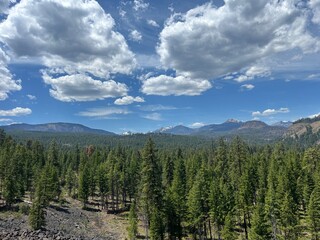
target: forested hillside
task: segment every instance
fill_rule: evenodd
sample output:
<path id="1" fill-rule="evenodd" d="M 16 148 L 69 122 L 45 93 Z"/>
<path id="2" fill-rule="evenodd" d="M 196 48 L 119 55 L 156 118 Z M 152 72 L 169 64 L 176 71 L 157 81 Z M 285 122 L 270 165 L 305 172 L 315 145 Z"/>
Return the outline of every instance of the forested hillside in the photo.
<path id="1" fill-rule="evenodd" d="M 114 215 L 127 212 L 129 226 L 126 230 L 128 239 L 144 238 L 157 239 L 221 239 L 225 240 L 240 239 L 320 239 L 320 148 L 316 146 L 305 149 L 294 148 L 280 143 L 270 146 L 250 146 L 237 136 L 229 143 L 222 139 L 210 145 L 181 147 L 173 144 L 171 148 L 157 148 L 157 142 L 150 138 L 146 139 L 144 146 L 140 148 L 127 146 L 94 146 L 66 148 L 52 141 L 46 149 L 39 141 L 29 141 L 23 144 L 16 142 L 1 130 L 0 135 L 0 202 L 2 211 L 11 211 L 22 206 L 28 208 L 29 224 L 34 229 L 45 228 L 48 208 L 53 204 L 62 203 L 69 199 L 80 202 L 83 209 L 97 215 L 99 211 Z M 20 204 L 21 200 L 31 204 L 26 206 Z"/>

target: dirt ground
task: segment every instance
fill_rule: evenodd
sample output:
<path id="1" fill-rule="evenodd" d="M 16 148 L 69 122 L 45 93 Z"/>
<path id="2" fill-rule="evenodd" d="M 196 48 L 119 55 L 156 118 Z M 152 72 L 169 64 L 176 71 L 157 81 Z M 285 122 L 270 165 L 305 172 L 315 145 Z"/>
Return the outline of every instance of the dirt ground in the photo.
<path id="1" fill-rule="evenodd" d="M 45 229 L 36 233 L 30 229 L 28 222 L 28 216 L 21 212 L 18 206 L 29 204 L 27 203 L 21 203 L 9 210 L 4 208 L 0 208 L 0 239 L 81 239 L 93 239 L 97 240 L 112 239 L 126 239 L 127 235 L 128 220 L 127 219 L 127 212 L 116 214 L 108 214 L 105 210 L 101 210 L 93 204 L 88 206 L 86 210 L 82 209 L 81 202 L 68 197 L 63 204 L 53 203 L 46 210 L 46 225 Z"/>

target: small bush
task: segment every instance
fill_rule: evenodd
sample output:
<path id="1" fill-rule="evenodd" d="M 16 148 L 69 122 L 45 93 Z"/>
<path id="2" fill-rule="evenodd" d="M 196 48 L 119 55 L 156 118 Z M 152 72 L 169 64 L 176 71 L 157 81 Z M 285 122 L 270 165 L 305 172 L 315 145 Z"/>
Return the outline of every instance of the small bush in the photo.
<path id="1" fill-rule="evenodd" d="M 30 210 L 30 206 L 27 204 L 23 203 L 19 205 L 19 211 L 20 213 L 25 215 L 29 215 Z"/>

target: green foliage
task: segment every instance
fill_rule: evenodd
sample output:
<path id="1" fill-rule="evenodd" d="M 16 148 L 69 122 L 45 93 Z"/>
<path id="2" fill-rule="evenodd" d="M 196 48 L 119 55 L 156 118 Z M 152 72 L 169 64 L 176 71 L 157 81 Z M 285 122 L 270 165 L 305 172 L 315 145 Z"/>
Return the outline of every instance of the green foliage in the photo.
<path id="1" fill-rule="evenodd" d="M 268 146 L 249 145 L 240 138 L 236 138 L 232 141 L 224 140 L 202 143 L 186 138 L 171 138 L 155 135 L 153 141 L 145 136 L 133 136 L 129 138 L 106 139 L 107 145 L 95 145 L 91 141 L 87 148 L 75 141 L 73 147 L 61 145 L 69 137 L 47 141 L 44 145 L 36 141 L 28 141 L 23 144 L 18 144 L 10 137 L 0 132 L 0 197 L 9 207 L 29 196 L 33 203 L 29 213 L 30 225 L 37 230 L 45 225 L 45 210 L 51 201 L 59 201 L 61 193 L 67 193 L 80 199 L 85 207 L 90 197 L 100 199 L 99 207 L 107 211 L 116 213 L 127 210 L 128 202 L 133 202 L 129 216 L 130 224 L 128 231 L 131 240 L 136 237 L 139 220 L 143 221 L 148 237 L 155 239 L 180 239 L 193 237 L 199 239 L 289 239 L 298 239 L 300 233 L 314 239 L 319 239 L 320 193 L 319 187 L 320 161 L 320 148 L 298 149 L 282 143 Z M 78 141 L 89 141 L 87 138 Z M 142 141 L 146 141 L 143 148 Z"/>
<path id="2" fill-rule="evenodd" d="M 308 227 L 311 233 L 312 237 L 313 240 L 317 240 L 320 239 L 320 189 L 319 182 L 313 191 L 312 191 L 309 202 L 307 212 L 307 219 Z"/>
<path id="3" fill-rule="evenodd" d="M 138 233 L 138 216 L 136 212 L 136 206 L 135 202 L 133 202 L 130 207 L 129 217 L 129 221 L 128 234 L 130 240 L 135 240 Z"/>
<path id="4" fill-rule="evenodd" d="M 269 239 L 271 238 L 271 228 L 268 223 L 268 220 L 266 215 L 264 206 L 262 203 L 258 203 L 255 207 L 252 218 L 251 224 L 251 228 L 249 232 L 249 235 L 250 239 L 260 240 Z"/>
<path id="5" fill-rule="evenodd" d="M 150 222 L 150 233 L 151 237 L 155 239 L 159 239 L 163 237 L 163 230 L 162 197 L 161 172 L 158 159 L 156 153 L 155 145 L 151 138 L 149 138 L 142 152 L 142 159 L 143 161 L 142 166 L 140 192 L 139 203 L 142 209 L 142 211 L 147 222 Z"/>
<path id="6" fill-rule="evenodd" d="M 224 226 L 222 232 L 222 236 L 224 240 L 234 240 L 238 239 L 238 238 L 234 230 L 235 223 L 232 217 L 232 213 L 228 213 L 226 216 Z"/>
<path id="7" fill-rule="evenodd" d="M 87 203 L 90 192 L 89 191 L 90 183 L 89 174 L 89 170 L 87 165 L 84 165 L 82 171 L 80 172 L 79 181 L 79 191 L 78 196 L 81 201 L 82 201 L 84 209 L 86 207 L 86 203 Z"/>
<path id="8" fill-rule="evenodd" d="M 43 207 L 40 203 L 40 202 L 36 200 L 32 205 L 29 216 L 29 222 L 31 227 L 35 230 L 40 229 L 44 227 L 46 222 L 45 221 L 45 211 Z"/>

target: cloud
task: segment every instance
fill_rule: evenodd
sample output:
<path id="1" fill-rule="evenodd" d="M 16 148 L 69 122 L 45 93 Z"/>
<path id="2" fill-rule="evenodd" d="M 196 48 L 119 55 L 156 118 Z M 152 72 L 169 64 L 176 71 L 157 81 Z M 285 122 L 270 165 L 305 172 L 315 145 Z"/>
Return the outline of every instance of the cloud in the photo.
<path id="1" fill-rule="evenodd" d="M 155 21 L 150 19 L 148 20 L 147 21 L 148 25 L 155 27 L 160 27 L 158 23 Z"/>
<path id="2" fill-rule="evenodd" d="M 32 113 L 32 110 L 28 108 L 26 108 L 16 107 L 16 108 L 8 110 L 0 110 L 0 116 L 3 117 L 14 117 L 28 115 Z"/>
<path id="3" fill-rule="evenodd" d="M 191 128 L 199 128 L 205 126 L 205 124 L 201 122 L 196 122 L 189 125 Z"/>
<path id="4" fill-rule="evenodd" d="M 30 0 L 28 1 L 22 1 L 11 8 L 7 19 L 0 23 L 0 40 L 7 44 L 15 57 L 41 58 L 44 65 L 51 68 L 58 68 L 63 71 L 70 74 L 77 72 L 88 72 L 100 77 L 105 77 L 112 73 L 130 73 L 135 65 L 134 55 L 129 49 L 124 37 L 119 33 L 113 30 L 115 23 L 111 15 L 107 14 L 95 0 L 79 1 L 75 5 L 73 0 L 44 0 L 42 1 Z"/>
<path id="5" fill-rule="evenodd" d="M 45 83 L 51 85 L 50 94 L 53 97 L 58 100 L 66 102 L 79 101 L 88 101 L 101 100 L 107 98 L 113 97 L 117 97 L 127 95 L 128 89 L 126 85 L 122 83 L 118 83 L 112 80 L 104 81 L 96 80 L 89 76 L 82 74 L 68 75 L 54 78 L 44 73 L 43 78 Z"/>
<path id="6" fill-rule="evenodd" d="M 133 5 L 133 9 L 136 11 L 144 11 L 149 7 L 149 3 L 146 3 L 142 0 L 134 0 Z"/>
<path id="7" fill-rule="evenodd" d="M 319 40 L 308 32 L 309 15 L 307 10 L 301 8 L 293 1 L 238 0 L 236 1 L 225 1 L 224 5 L 220 7 L 216 7 L 209 3 L 190 10 L 184 14 L 174 14 L 168 19 L 164 28 L 160 34 L 160 42 L 157 49 L 164 67 L 176 70 L 177 74 L 190 77 L 190 79 L 214 79 L 235 72 L 240 72 L 258 64 L 264 59 L 274 57 L 281 53 L 292 50 L 298 51 L 304 54 L 314 52 L 319 50 Z"/>
<path id="8" fill-rule="evenodd" d="M 291 111 L 287 108 L 281 108 L 279 109 L 267 109 L 262 112 L 258 111 L 252 112 L 252 116 L 255 117 L 265 117 L 273 115 L 280 113 L 288 113 Z"/>
<path id="9" fill-rule="evenodd" d="M 308 118 L 314 118 L 320 116 L 320 111 L 319 113 L 308 116 Z"/>
<path id="10" fill-rule="evenodd" d="M 125 97 L 120 98 L 115 100 L 114 104 L 119 105 L 127 105 L 131 104 L 135 102 L 145 102 L 145 100 L 141 97 L 124 96 Z"/>
<path id="11" fill-rule="evenodd" d="M 7 61 L 9 61 L 9 59 L 7 55 L 3 52 L 1 48 L 0 49 L 0 101 L 8 98 L 8 94 L 13 91 L 20 91 L 22 88 L 21 84 L 21 80 L 17 80 L 13 79 L 13 76 L 9 70 L 7 66 Z"/>
<path id="12" fill-rule="evenodd" d="M 155 121 L 162 121 L 163 119 L 161 114 L 159 113 L 152 113 L 144 115 L 143 114 L 143 118 Z"/>
<path id="13" fill-rule="evenodd" d="M 265 77 L 270 75 L 271 73 L 269 68 L 264 66 L 252 66 L 248 69 L 247 69 L 245 73 L 233 79 L 239 82 L 243 82 L 246 81 L 251 80 L 257 77 Z"/>
<path id="14" fill-rule="evenodd" d="M 177 108 L 173 106 L 167 106 L 159 104 L 155 104 L 157 105 L 149 105 L 141 106 L 138 108 L 142 111 L 152 112 L 159 111 L 176 110 Z"/>
<path id="15" fill-rule="evenodd" d="M 212 86 L 210 82 L 206 80 L 202 79 L 192 79 L 187 77 L 181 76 L 174 77 L 163 75 L 159 75 L 161 76 L 151 77 L 143 81 L 141 90 L 144 94 L 151 95 L 158 95 L 165 96 L 172 95 L 179 96 L 183 95 L 194 96 L 199 95 L 203 92 L 211 88 Z"/>
<path id="16" fill-rule="evenodd" d="M 142 54 L 138 54 L 136 55 L 136 59 L 137 61 L 139 66 L 143 68 L 144 67 L 150 67 L 159 68 L 161 65 L 160 60 L 158 55 L 154 54 L 148 55 Z"/>
<path id="17" fill-rule="evenodd" d="M 28 94 L 27 97 L 31 100 L 37 100 L 37 97 L 33 95 Z"/>
<path id="18" fill-rule="evenodd" d="M 316 24 L 320 24 L 320 0 L 310 0 L 309 3 L 309 4 L 311 8 L 313 13 L 312 22 Z"/>
<path id="19" fill-rule="evenodd" d="M 8 10 L 10 6 L 10 5 L 14 4 L 16 1 L 17 0 L 1 0 L 0 3 L 0 14 L 5 13 L 6 15 Z"/>
<path id="20" fill-rule="evenodd" d="M 83 80 L 79 88 L 78 82 L 74 80 L 74 76 L 84 75 L 88 74 L 106 80 L 110 79 L 113 74 L 130 74 L 136 66 L 136 61 L 133 53 L 129 48 L 123 35 L 114 30 L 115 23 L 110 14 L 106 13 L 96 0 L 79 0 L 75 5 L 73 0 L 24 0 L 11 7 L 7 18 L 0 23 L 0 41 L 8 47 L 8 52 L 14 61 L 29 61 L 44 65 L 47 69 L 45 74 L 51 78 L 50 82 L 55 82 L 50 94 L 61 101 L 85 101 L 94 99 L 91 93 L 88 98 L 87 93 L 91 91 L 97 93 L 96 99 L 102 99 L 108 96 L 123 96 L 126 88 L 123 84 L 118 84 L 113 81 L 100 81 L 86 80 L 87 91 L 82 91 Z M 74 88 L 76 95 L 67 95 L 68 93 L 59 89 L 63 85 L 69 89 Z M 3 93 L 9 92 L 2 90 L 1 97 L 6 97 Z M 102 87 L 101 92 L 97 88 L 98 84 Z M 57 78 L 57 73 L 65 78 Z M 18 90 L 17 83 L 13 88 Z M 81 96 L 82 92 L 86 95 Z M 110 88 L 110 91 L 105 90 Z"/>
<path id="21" fill-rule="evenodd" d="M 125 115 L 130 113 L 131 112 L 124 108 L 90 108 L 92 109 L 88 109 L 85 111 L 79 112 L 78 115 L 80 116 L 96 118 L 107 118 L 111 117 L 115 115 Z"/>
<path id="22" fill-rule="evenodd" d="M 131 31 L 129 37 L 130 35 L 130 39 L 137 42 L 141 42 L 142 38 L 142 36 L 140 32 L 136 30 L 132 30 L 134 31 Z"/>
<path id="23" fill-rule="evenodd" d="M 243 84 L 245 85 L 241 85 L 241 89 L 244 90 L 252 90 L 255 86 L 251 84 Z"/>
<path id="24" fill-rule="evenodd" d="M 7 118 L 0 118 L 0 122 L 11 122 L 14 120 Z"/>

